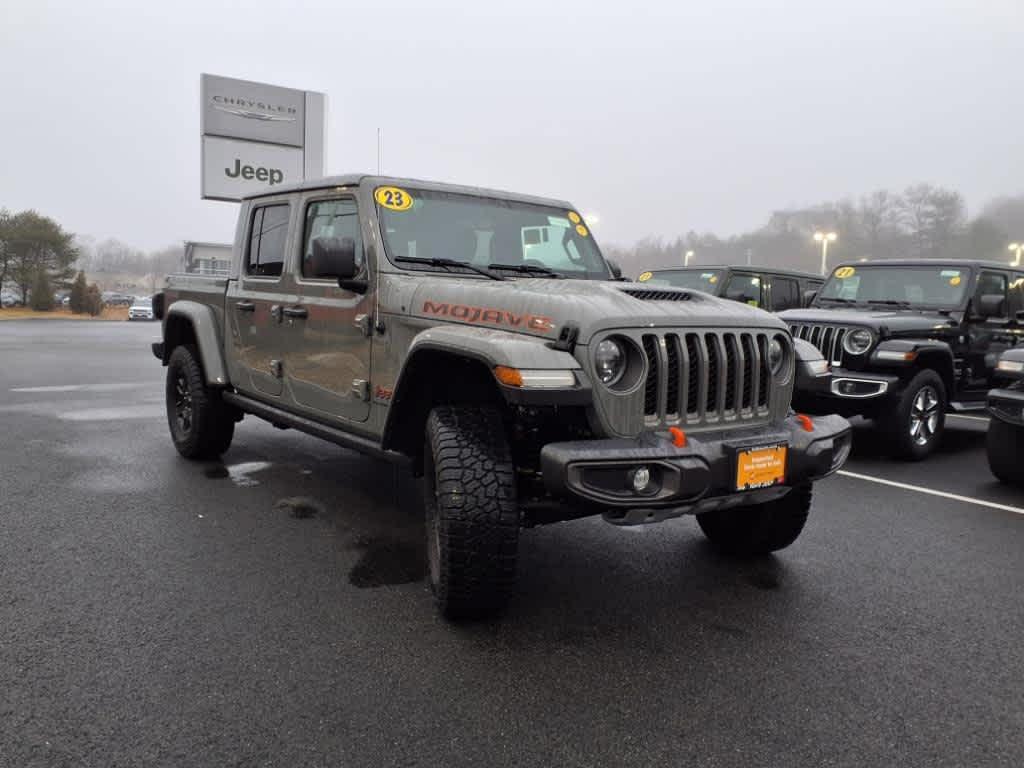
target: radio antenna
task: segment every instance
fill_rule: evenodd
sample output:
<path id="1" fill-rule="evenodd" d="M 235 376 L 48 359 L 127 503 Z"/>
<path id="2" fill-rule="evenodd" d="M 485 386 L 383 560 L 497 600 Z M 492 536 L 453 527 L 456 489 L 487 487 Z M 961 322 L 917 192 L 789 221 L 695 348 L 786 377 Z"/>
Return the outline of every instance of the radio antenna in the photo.
<path id="1" fill-rule="evenodd" d="M 380 175 L 382 166 L 382 131 L 380 127 L 378 127 L 377 132 L 377 174 Z"/>

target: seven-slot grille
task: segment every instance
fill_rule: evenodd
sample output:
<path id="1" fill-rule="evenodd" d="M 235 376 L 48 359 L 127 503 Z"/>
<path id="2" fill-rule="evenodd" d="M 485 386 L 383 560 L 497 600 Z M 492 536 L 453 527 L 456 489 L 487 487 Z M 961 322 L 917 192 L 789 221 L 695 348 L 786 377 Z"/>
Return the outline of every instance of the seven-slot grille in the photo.
<path id="1" fill-rule="evenodd" d="M 796 324 L 791 326 L 792 337 L 807 340 L 821 352 L 824 359 L 833 366 L 841 367 L 843 359 L 843 340 L 848 330 L 846 327 L 841 326 L 814 324 Z"/>
<path id="2" fill-rule="evenodd" d="M 716 422 L 724 418 L 746 420 L 764 417 L 769 414 L 771 378 L 767 362 L 768 334 L 749 331 L 702 331 L 692 332 L 646 334 L 642 335 L 642 348 L 649 362 L 644 391 L 644 416 L 648 426 L 664 423 L 690 425 Z"/>

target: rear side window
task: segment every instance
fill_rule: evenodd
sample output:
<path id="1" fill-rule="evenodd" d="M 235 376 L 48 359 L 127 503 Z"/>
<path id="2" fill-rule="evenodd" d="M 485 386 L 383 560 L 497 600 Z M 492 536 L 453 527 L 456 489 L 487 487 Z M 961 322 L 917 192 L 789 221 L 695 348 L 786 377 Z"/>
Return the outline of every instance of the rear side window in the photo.
<path id="1" fill-rule="evenodd" d="M 762 282 L 760 276 L 748 274 L 734 274 L 730 278 L 723 297 L 733 300 L 738 301 L 757 307 L 762 307 L 762 299 L 761 288 Z"/>
<path id="2" fill-rule="evenodd" d="M 358 208 L 354 199 L 349 198 L 311 202 L 307 208 L 303 245 L 302 276 L 308 278 L 314 277 L 309 266 L 312 253 L 313 240 L 323 237 L 350 238 L 354 241 L 357 260 L 362 252 L 362 246 Z"/>
<path id="3" fill-rule="evenodd" d="M 772 298 L 772 309 L 777 312 L 789 309 L 801 307 L 801 299 L 798 281 L 787 278 L 773 277 L 771 290 Z"/>
<path id="4" fill-rule="evenodd" d="M 289 204 L 280 204 L 260 207 L 254 210 L 246 266 L 246 273 L 254 276 L 275 277 L 280 276 L 283 270 L 289 217 Z"/>

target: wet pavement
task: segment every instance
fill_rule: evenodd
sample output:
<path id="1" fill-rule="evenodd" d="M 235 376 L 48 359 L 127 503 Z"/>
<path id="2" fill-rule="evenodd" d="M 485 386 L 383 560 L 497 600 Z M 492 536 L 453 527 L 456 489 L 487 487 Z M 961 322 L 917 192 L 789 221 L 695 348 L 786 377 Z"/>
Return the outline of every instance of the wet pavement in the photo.
<path id="1" fill-rule="evenodd" d="M 163 370 L 147 350 L 158 325 L 27 321 L 0 323 L 0 766 L 362 766 L 417 765 L 1014 766 L 1024 763 L 1024 515 L 842 476 L 818 485 L 810 525 L 796 545 L 778 555 L 741 564 L 715 555 L 692 520 L 621 530 L 590 519 L 523 532 L 519 589 L 505 618 L 456 627 L 436 618 L 425 585 L 419 488 L 402 471 L 303 435 L 245 419 L 222 462 L 190 463 L 180 459 L 169 442 L 162 403 Z M 872 432 L 859 428 L 851 471 L 1021 508 L 1024 494 L 995 485 L 984 466 L 984 422 L 961 420 L 952 425 L 942 452 L 924 465 L 893 464 Z"/>

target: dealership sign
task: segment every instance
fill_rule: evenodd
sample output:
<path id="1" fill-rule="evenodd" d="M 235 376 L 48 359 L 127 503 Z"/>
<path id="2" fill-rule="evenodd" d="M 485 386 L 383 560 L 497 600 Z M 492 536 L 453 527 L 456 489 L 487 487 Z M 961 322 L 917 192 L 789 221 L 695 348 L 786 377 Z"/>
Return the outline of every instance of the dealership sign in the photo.
<path id="1" fill-rule="evenodd" d="M 323 94 L 204 74 L 201 79 L 201 160 L 202 198 L 234 201 L 265 188 L 320 177 L 324 174 L 325 98 Z"/>

